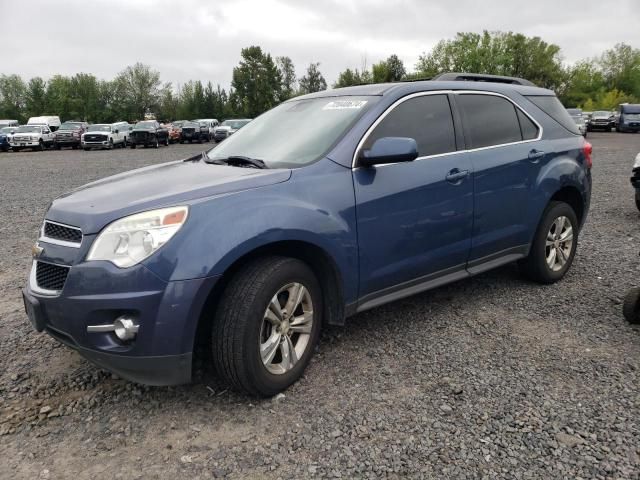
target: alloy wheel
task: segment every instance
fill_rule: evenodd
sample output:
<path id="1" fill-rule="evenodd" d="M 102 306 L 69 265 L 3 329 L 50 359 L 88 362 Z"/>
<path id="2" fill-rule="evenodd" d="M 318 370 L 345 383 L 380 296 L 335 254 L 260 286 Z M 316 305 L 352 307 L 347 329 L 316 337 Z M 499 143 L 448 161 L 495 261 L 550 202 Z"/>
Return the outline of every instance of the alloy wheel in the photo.
<path id="1" fill-rule="evenodd" d="M 565 266 L 571 255 L 573 247 L 573 228 L 569 219 L 565 216 L 560 216 L 554 220 L 547 234 L 545 245 L 545 251 L 547 266 L 553 271 L 559 271 Z"/>
<path id="2" fill-rule="evenodd" d="M 309 344 L 314 319 L 313 304 L 309 291 L 304 285 L 294 282 L 281 287 L 272 298 L 264 313 L 259 340 L 259 349 L 262 362 L 265 367 L 270 373 L 279 375 L 287 372 L 292 369 L 304 354 Z"/>

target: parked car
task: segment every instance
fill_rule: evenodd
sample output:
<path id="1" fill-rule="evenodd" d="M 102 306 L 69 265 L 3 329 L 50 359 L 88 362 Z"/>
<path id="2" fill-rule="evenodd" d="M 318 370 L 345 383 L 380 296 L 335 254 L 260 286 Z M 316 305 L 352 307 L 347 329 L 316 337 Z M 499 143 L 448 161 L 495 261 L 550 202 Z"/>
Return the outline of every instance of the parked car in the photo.
<path id="1" fill-rule="evenodd" d="M 16 120 L 12 120 L 2 119 L 4 120 L 0 120 L 0 129 L 7 127 L 17 127 L 19 126 L 19 122 Z"/>
<path id="2" fill-rule="evenodd" d="M 204 122 L 207 124 L 208 132 L 208 136 L 209 140 L 213 139 L 215 130 L 220 124 L 220 122 L 216 119 L 197 119 L 199 120 L 194 120 L 201 123 Z"/>
<path id="3" fill-rule="evenodd" d="M 33 150 L 42 150 L 54 146 L 54 134 L 47 125 L 24 125 L 19 127 L 14 133 L 10 143 L 13 151 L 18 152 L 26 148 L 30 148 Z"/>
<path id="4" fill-rule="evenodd" d="M 465 74 L 466 81 L 428 81 L 367 85 L 324 91 L 290 99 L 257 118 L 214 149 L 185 160 L 145 167 L 92 183 L 54 200 L 46 213 L 23 300 L 32 324 L 99 365 L 133 381 L 160 386 L 190 381 L 196 345 L 208 346 L 218 375 L 235 388 L 266 397 L 283 390 L 301 376 L 313 353 L 323 325 L 342 325 L 350 315 L 515 261 L 529 278 L 548 285 L 561 280 L 570 268 L 590 204 L 592 149 L 553 92 L 518 79 Z M 392 318 L 395 328 L 402 328 L 402 319 Z"/>
<path id="5" fill-rule="evenodd" d="M 630 179 L 631 183 L 635 190 L 635 202 L 636 206 L 640 211 L 640 153 L 638 153 L 635 158 L 635 160 L 632 169 L 632 175 Z"/>
<path id="6" fill-rule="evenodd" d="M 169 137 L 168 130 L 164 128 L 155 120 L 144 120 L 146 121 L 137 122 L 130 134 L 130 145 L 133 150 L 139 145 L 146 147 L 151 146 L 158 148 L 160 144 L 167 146 L 169 145 Z"/>
<path id="7" fill-rule="evenodd" d="M 168 131 L 169 141 L 170 144 L 175 143 L 180 141 L 181 135 L 181 127 L 177 126 L 172 123 L 168 123 L 163 125 Z"/>
<path id="8" fill-rule="evenodd" d="M 93 149 L 111 149 L 120 147 L 125 148 L 127 143 L 128 125 L 125 121 L 111 124 L 97 124 L 89 125 L 88 129 L 81 137 L 81 145 L 85 151 Z"/>
<path id="9" fill-rule="evenodd" d="M 28 119 L 27 125 L 45 125 L 53 132 L 57 130 L 60 127 L 61 123 L 59 116 L 40 116 L 36 117 L 32 117 Z"/>
<path id="10" fill-rule="evenodd" d="M 182 124 L 180 144 L 181 143 L 187 142 L 191 143 L 195 141 L 199 143 L 210 140 L 209 135 L 209 130 L 207 124 L 196 121 L 187 121 Z"/>
<path id="11" fill-rule="evenodd" d="M 591 117 L 588 127 L 588 131 L 599 130 L 610 131 L 614 124 L 613 118 L 610 111 L 594 111 Z"/>
<path id="12" fill-rule="evenodd" d="M 219 142 L 227 138 L 252 121 L 252 119 L 230 119 L 222 122 L 220 126 L 215 129 L 214 134 L 214 141 Z"/>
<path id="13" fill-rule="evenodd" d="M 63 147 L 71 147 L 74 149 L 80 148 L 83 133 L 85 133 L 86 129 L 83 123 L 79 122 L 64 122 L 54 134 L 54 144 L 56 149 L 60 149 Z"/>
<path id="14" fill-rule="evenodd" d="M 14 132 L 19 128 L 16 126 L 8 126 L 0 128 L 0 135 L 1 141 L 0 139 L 1 146 L 0 148 L 4 151 L 8 151 L 11 147 L 11 143 Z"/>
<path id="15" fill-rule="evenodd" d="M 616 120 L 616 131 L 621 132 L 636 132 L 640 131 L 640 104 L 621 104 L 618 109 L 618 116 Z"/>
<path id="16" fill-rule="evenodd" d="M 587 134 L 587 126 L 585 122 L 582 110 L 577 108 L 569 108 L 567 110 L 569 114 L 576 124 L 582 136 L 586 138 Z"/>

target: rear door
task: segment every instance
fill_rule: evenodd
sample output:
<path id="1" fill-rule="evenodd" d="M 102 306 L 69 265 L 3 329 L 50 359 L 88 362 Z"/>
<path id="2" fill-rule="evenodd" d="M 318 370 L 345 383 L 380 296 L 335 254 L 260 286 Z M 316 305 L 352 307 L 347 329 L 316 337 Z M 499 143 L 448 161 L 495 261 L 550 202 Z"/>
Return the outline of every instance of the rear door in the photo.
<path id="1" fill-rule="evenodd" d="M 419 158 L 410 162 L 355 168 L 353 172 L 355 189 L 360 265 L 360 292 L 361 306 L 378 298 L 416 287 L 444 276 L 464 272 L 471 243 L 473 208 L 473 175 L 471 163 L 465 155 L 457 151 L 456 134 L 448 95 L 443 93 L 433 94 L 425 93 L 402 100 L 389 110 L 365 139 L 362 148 L 367 149 L 380 137 L 412 137 L 418 144 Z"/>
<path id="2" fill-rule="evenodd" d="M 467 154 L 473 166 L 474 172 L 474 217 L 473 236 L 469 261 L 469 270 L 473 272 L 475 265 L 494 259 L 511 255 L 516 256 L 526 252 L 529 236 L 528 206 L 532 189 L 540 167 L 544 163 L 546 154 L 543 142 L 538 140 L 540 128 L 530 117 L 509 99 L 497 94 L 478 92 L 466 92 L 455 95 L 455 100 L 463 121 Z"/>

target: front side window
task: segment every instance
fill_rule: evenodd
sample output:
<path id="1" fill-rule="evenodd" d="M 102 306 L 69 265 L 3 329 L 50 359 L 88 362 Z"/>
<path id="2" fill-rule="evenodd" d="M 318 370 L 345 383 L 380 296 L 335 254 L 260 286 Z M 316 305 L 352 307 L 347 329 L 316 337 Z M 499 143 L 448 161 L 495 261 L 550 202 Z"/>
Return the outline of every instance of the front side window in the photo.
<path id="1" fill-rule="evenodd" d="M 427 95 L 411 98 L 401 103 L 385 116 L 368 137 L 363 146 L 364 150 L 371 148 L 374 142 L 380 138 L 387 137 L 408 137 L 417 141 L 419 157 L 446 153 L 456 150 L 455 133 L 451 110 L 447 96 L 442 94 L 436 95 Z"/>
<path id="2" fill-rule="evenodd" d="M 460 94 L 457 99 L 465 124 L 465 131 L 470 148 L 479 148 L 517 142 L 523 139 L 515 106 L 509 101 L 499 96 L 476 94 Z"/>

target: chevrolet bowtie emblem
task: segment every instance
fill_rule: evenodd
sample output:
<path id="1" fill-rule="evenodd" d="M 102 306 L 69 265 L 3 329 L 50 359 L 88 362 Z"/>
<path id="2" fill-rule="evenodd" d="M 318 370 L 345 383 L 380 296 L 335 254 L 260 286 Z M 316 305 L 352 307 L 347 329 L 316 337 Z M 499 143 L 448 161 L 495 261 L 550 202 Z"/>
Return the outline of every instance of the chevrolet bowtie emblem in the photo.
<path id="1" fill-rule="evenodd" d="M 40 247 L 39 244 L 36 243 L 32 248 L 32 257 L 34 258 L 38 258 L 43 253 L 44 249 L 45 248 Z"/>

